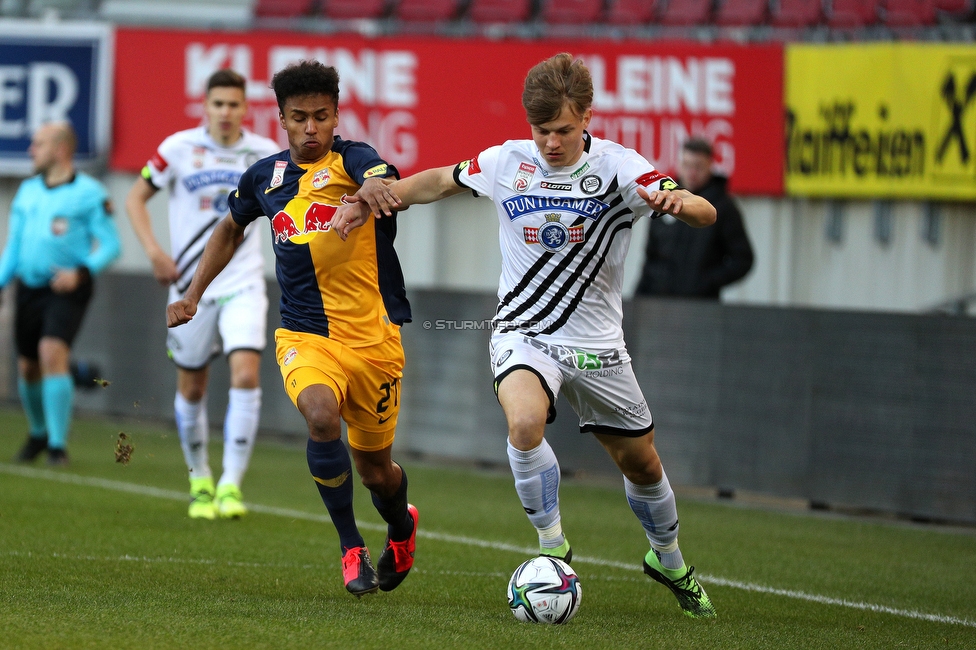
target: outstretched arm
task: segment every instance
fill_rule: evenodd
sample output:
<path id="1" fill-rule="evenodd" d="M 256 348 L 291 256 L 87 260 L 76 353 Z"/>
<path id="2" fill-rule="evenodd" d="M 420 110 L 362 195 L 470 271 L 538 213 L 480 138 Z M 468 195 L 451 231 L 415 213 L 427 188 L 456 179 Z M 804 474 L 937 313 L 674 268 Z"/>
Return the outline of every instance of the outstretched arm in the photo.
<path id="1" fill-rule="evenodd" d="M 382 209 L 378 217 L 392 215 L 393 210 L 401 210 L 415 204 L 427 204 L 463 192 L 467 189 L 454 182 L 454 165 L 426 170 L 401 180 L 396 181 L 386 186 L 392 198 L 390 209 Z M 339 207 L 332 221 L 333 227 L 344 241 L 352 230 L 364 224 L 368 218 L 370 210 L 360 195 L 361 191 L 352 197 L 350 202 Z"/>
<path id="2" fill-rule="evenodd" d="M 669 214 L 694 227 L 706 227 L 716 222 L 716 211 L 712 204 L 705 199 L 686 190 L 681 189 L 673 190 L 655 190 L 649 193 L 644 187 L 638 187 L 637 192 L 654 211 Z"/>
<path id="3" fill-rule="evenodd" d="M 243 240 L 245 230 L 229 214 L 217 224 L 206 245 L 202 256 L 184 298 L 167 306 L 167 327 L 174 327 L 188 322 L 195 315 L 198 303 L 206 289 L 217 275 L 224 269 Z"/>
<path id="4" fill-rule="evenodd" d="M 426 204 L 464 192 L 466 188 L 457 184 L 454 179 L 455 165 L 429 169 L 393 183 L 390 188 L 400 201 L 399 210 L 415 204 Z"/>

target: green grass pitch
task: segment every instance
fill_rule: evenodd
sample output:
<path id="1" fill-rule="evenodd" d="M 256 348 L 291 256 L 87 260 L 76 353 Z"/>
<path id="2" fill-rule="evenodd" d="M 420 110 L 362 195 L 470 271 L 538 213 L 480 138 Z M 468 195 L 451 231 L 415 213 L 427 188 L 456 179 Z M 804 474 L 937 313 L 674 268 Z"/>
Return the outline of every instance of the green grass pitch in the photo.
<path id="1" fill-rule="evenodd" d="M 564 528 L 572 542 L 584 595 L 580 612 L 567 626 L 551 627 L 518 623 L 508 610 L 505 593 L 509 574 L 534 551 L 536 541 L 507 474 L 407 461 L 411 500 L 421 512 L 415 569 L 398 590 L 357 599 L 343 591 L 336 536 L 307 470 L 303 445 L 259 441 L 243 488 L 252 513 L 240 521 L 194 522 L 185 517 L 188 485 L 176 434 L 162 425 L 77 418 L 69 445 L 73 465 L 63 470 L 8 462 L 24 440 L 25 422 L 18 410 L 0 410 L 0 602 L 0 648 L 830 648 L 976 648 L 976 531 L 767 508 L 746 507 L 678 494 L 682 551 L 699 575 L 720 615 L 713 621 L 696 621 L 684 617 L 671 594 L 639 571 L 646 541 L 618 486 L 566 480 L 561 490 Z M 357 484 L 357 516 L 375 559 L 383 544 L 384 528 L 363 487 Z M 126 431 L 135 446 L 129 465 L 114 462 L 118 432 Z M 219 471 L 220 441 L 211 446 L 211 465 Z"/>

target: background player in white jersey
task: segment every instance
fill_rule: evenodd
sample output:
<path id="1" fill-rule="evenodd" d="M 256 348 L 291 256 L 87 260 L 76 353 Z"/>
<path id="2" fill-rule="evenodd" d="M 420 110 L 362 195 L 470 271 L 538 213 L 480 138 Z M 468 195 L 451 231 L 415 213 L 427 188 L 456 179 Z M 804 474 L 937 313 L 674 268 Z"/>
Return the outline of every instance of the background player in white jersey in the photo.
<path id="1" fill-rule="evenodd" d="M 230 263 L 208 288 L 195 319 L 184 328 L 168 330 L 167 349 L 177 368 L 177 388 L 174 407 L 178 432 L 190 476 L 191 498 L 188 513 L 191 518 L 235 518 L 246 514 L 240 487 L 249 461 L 258 427 L 261 399 L 259 383 L 260 355 L 266 344 L 267 299 L 259 232 L 250 228 Z M 164 140 L 131 189 L 125 203 L 132 226 L 152 264 L 155 279 L 169 287 L 169 303 L 183 297 L 214 227 L 228 212 L 227 197 L 249 165 L 280 150 L 277 143 L 241 128 L 247 108 L 244 77 L 224 68 L 209 77 L 204 105 L 206 125 L 175 133 Z M 230 367 L 229 401 L 224 423 L 223 473 L 215 487 L 210 469 L 207 449 L 209 429 L 206 402 L 209 363 L 222 348 Z M 153 233 L 147 202 L 162 187 L 169 189 L 169 226 L 172 253 L 165 252 Z"/>
<path id="2" fill-rule="evenodd" d="M 384 212 L 418 203 L 427 203 L 468 190 L 492 199 L 497 209 L 503 262 L 498 307 L 490 346 L 496 393 L 509 424 L 508 453 L 520 502 L 539 534 L 540 554 L 571 560 L 573 552 L 561 528 L 558 495 L 560 472 L 555 454 L 544 439 L 544 426 L 554 418 L 556 395 L 562 390 L 579 416 L 581 432 L 592 432 L 623 473 L 626 497 L 652 545 L 644 559 L 644 572 L 671 589 L 685 613 L 693 617 L 715 617 L 715 609 L 682 557 L 677 541 L 678 521 L 674 495 L 653 443 L 654 429 L 651 414 L 638 385 L 623 341 L 621 303 L 623 268 L 633 222 L 643 216 L 658 217 L 666 213 L 699 228 L 715 221 L 715 210 L 706 200 L 680 188 L 634 151 L 587 134 L 594 88 L 585 64 L 562 53 L 535 66 L 527 75 L 522 98 L 533 139 L 508 141 L 455 166 L 426 170 L 389 186 L 399 201 Z M 369 211 L 362 202 L 341 207 L 332 223 L 341 237 L 367 220 Z"/>

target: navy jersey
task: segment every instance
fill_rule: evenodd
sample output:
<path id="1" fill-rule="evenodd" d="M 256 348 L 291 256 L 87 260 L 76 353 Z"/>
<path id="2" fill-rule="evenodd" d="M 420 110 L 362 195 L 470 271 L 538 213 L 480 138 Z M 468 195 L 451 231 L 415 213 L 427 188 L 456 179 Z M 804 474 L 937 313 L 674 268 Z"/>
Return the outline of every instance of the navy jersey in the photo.
<path id="1" fill-rule="evenodd" d="M 345 242 L 331 230 L 331 221 L 344 196 L 354 194 L 368 178 L 395 176 L 396 170 L 381 159 L 373 148 L 365 144 L 336 137 L 330 152 L 317 162 L 307 165 L 295 164 L 287 150 L 259 161 L 247 169 L 229 200 L 230 213 L 239 225 L 245 226 L 261 216 L 269 217 L 272 229 L 277 278 L 282 291 L 280 307 L 283 327 L 293 331 L 311 333 L 336 339 L 351 347 L 364 347 L 376 344 L 395 334 L 399 325 L 410 320 L 410 308 L 406 296 L 401 268 L 393 245 L 396 229 L 395 218 L 371 219 L 364 227 L 354 230 Z"/>

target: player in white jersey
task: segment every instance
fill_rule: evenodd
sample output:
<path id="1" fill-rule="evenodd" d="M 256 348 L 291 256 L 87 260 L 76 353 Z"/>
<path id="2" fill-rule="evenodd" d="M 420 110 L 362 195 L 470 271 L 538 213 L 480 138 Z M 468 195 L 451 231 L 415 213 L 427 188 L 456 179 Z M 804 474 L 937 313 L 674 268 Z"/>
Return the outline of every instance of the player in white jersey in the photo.
<path id="1" fill-rule="evenodd" d="M 509 422 L 508 454 L 521 504 L 539 534 L 540 554 L 572 560 L 572 549 L 561 529 L 558 494 L 560 471 L 556 457 L 544 437 L 545 425 L 554 418 L 556 395 L 562 390 L 580 417 L 580 431 L 593 433 L 623 473 L 626 497 L 652 545 L 644 558 L 644 572 L 673 591 L 685 613 L 693 617 L 714 617 L 716 611 L 677 547 L 678 521 L 674 495 L 653 443 L 654 429 L 651 414 L 638 385 L 623 341 L 621 302 L 623 267 L 634 220 L 670 214 L 696 228 L 709 225 L 715 221 L 715 210 L 707 201 L 681 188 L 635 152 L 612 142 L 593 138 L 585 131 L 592 114 L 593 85 L 584 63 L 562 53 L 535 66 L 526 77 L 522 100 L 532 132 L 532 140 L 507 141 L 455 166 L 426 170 L 389 186 L 400 202 L 383 207 L 384 214 L 417 203 L 427 203 L 468 190 L 491 198 L 497 209 L 502 256 L 498 306 L 490 347 L 496 394 Z M 341 237 L 370 218 L 364 203 L 342 206 L 332 221 Z"/>
<path id="2" fill-rule="evenodd" d="M 190 518 L 237 518 L 247 513 L 240 489 L 257 433 L 261 401 L 259 381 L 260 355 L 266 344 L 267 299 L 259 232 L 249 228 L 230 263 L 214 280 L 202 298 L 195 320 L 183 328 L 168 330 L 167 351 L 177 367 L 177 389 L 174 404 L 177 427 L 190 478 Z M 164 140 L 130 190 L 126 203 L 131 224 L 152 264 L 155 278 L 169 287 L 169 303 L 182 299 L 215 225 L 228 214 L 227 196 L 235 189 L 243 172 L 253 163 L 280 150 L 276 142 L 242 129 L 246 106 L 244 77 L 224 68 L 209 77 L 204 105 L 207 124 L 175 133 Z M 215 486 L 207 453 L 209 430 L 206 402 L 209 363 L 222 349 L 230 366 L 229 402 L 224 422 L 223 473 Z M 155 238 L 146 204 L 164 186 L 169 192 L 170 253 L 166 252 Z"/>

